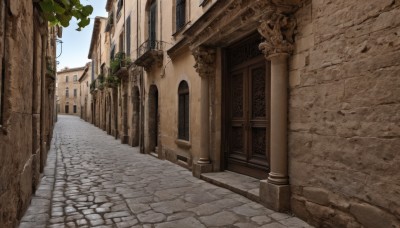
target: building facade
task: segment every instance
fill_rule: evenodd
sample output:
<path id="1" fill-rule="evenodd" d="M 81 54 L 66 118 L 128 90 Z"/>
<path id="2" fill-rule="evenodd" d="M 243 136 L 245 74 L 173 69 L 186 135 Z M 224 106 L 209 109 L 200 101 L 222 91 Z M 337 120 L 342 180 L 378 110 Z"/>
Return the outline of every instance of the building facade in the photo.
<path id="1" fill-rule="evenodd" d="M 86 67 L 78 67 L 76 68 L 66 68 L 61 70 L 57 72 L 57 106 L 58 114 L 68 114 L 80 116 L 81 111 L 80 90 L 80 86 L 79 79 L 82 75 Z"/>
<path id="2" fill-rule="evenodd" d="M 92 63 L 90 62 L 88 63 L 87 63 L 83 72 L 79 79 L 80 88 L 79 89 L 80 99 L 79 104 L 80 102 L 80 117 L 84 120 L 88 122 L 93 123 L 92 118 L 92 105 L 93 107 L 92 100 L 92 96 L 90 92 L 90 88 L 92 81 L 91 73 L 92 71 Z"/>
<path id="3" fill-rule="evenodd" d="M 176 163 L 191 170 L 194 176 L 202 178 L 203 173 L 229 171 L 259 179 L 261 188 L 256 192 L 244 193 L 261 202 L 269 208 L 280 211 L 291 211 L 309 223 L 321 227 L 399 227 L 400 212 L 399 165 L 399 118 L 399 70 L 399 2 L 392 1 L 360 3 L 356 1 L 273 0 L 269 1 L 216 0 L 204 1 L 178 0 L 169 1 L 153 0 L 124 1 L 120 0 L 108 0 L 106 6 L 109 16 L 108 20 L 103 19 L 95 25 L 89 57 L 93 60 L 105 51 L 109 56 L 93 62 L 103 79 L 94 89 L 96 124 L 125 143 L 140 147 L 141 152 Z M 100 37 L 109 37 L 109 45 L 99 45 Z"/>
<path id="4" fill-rule="evenodd" d="M 9 1 L 1 0 L 0 5 L 0 56 L 1 60 L 0 69 L 0 227 L 15 227 L 30 203 L 31 196 L 35 191 L 39 183 L 41 174 L 46 163 L 47 155 L 50 145 L 55 116 L 54 107 L 56 57 L 56 39 L 63 33 L 56 27 L 48 27 L 48 23 L 43 20 L 37 7 L 33 5 L 33 1 Z"/>

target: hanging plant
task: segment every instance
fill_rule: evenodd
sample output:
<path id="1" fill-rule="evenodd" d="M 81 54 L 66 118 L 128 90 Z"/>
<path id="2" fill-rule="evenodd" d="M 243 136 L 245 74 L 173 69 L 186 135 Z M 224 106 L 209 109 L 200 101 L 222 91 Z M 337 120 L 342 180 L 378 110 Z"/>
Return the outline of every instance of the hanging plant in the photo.
<path id="1" fill-rule="evenodd" d="M 39 5 L 42 12 L 42 16 L 49 21 L 51 25 L 59 25 L 67 28 L 70 24 L 70 20 L 74 17 L 77 19 L 78 23 L 77 22 L 78 28 L 75 30 L 81 31 L 81 29 L 90 24 L 90 20 L 89 16 L 93 13 L 93 7 L 90 5 L 82 5 L 79 0 L 40 0 Z"/>

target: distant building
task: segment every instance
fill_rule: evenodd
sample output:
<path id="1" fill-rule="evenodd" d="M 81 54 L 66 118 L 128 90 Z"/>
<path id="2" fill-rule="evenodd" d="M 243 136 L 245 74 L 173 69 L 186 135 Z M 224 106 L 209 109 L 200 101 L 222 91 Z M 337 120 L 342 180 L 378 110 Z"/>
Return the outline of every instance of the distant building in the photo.
<path id="1" fill-rule="evenodd" d="M 80 85 L 78 80 L 82 75 L 86 67 L 79 67 L 77 68 L 67 68 L 57 72 L 57 102 L 58 100 L 57 106 L 58 114 L 63 114 L 80 115 Z"/>
<path id="2" fill-rule="evenodd" d="M 92 123 L 92 96 L 90 92 L 91 82 L 92 82 L 91 75 L 91 71 L 92 67 L 91 66 L 91 62 L 89 62 L 88 64 L 87 62 L 85 69 L 79 79 L 80 86 L 79 87 L 80 101 L 79 99 L 80 109 L 80 117 L 84 120 Z"/>

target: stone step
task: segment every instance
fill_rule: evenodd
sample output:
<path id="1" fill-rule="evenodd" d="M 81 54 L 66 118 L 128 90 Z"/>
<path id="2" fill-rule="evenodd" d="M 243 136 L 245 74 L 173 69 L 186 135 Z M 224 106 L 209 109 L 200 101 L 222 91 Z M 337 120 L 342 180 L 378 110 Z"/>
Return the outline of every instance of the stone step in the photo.
<path id="1" fill-rule="evenodd" d="M 206 181 L 221 187 L 228 189 L 232 191 L 248 198 L 256 202 L 260 202 L 259 192 L 260 186 L 260 180 L 255 178 L 240 174 L 228 171 L 223 172 L 203 173 L 200 178 Z"/>

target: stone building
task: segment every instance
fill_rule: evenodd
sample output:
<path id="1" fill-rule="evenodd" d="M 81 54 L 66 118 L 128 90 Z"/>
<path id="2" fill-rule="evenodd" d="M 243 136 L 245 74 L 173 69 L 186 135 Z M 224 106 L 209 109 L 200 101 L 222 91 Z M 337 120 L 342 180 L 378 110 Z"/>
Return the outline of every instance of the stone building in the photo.
<path id="1" fill-rule="evenodd" d="M 136 1 L 108 0 L 106 8 L 109 13 L 106 29 L 102 29 L 105 19 L 96 23 L 89 55 L 93 59 L 100 54 L 99 37 L 109 37 L 109 46 L 104 46 L 110 55 L 96 65 L 104 78 L 103 92 L 97 92 L 96 116 L 101 116 L 96 124 L 125 143 L 140 147 L 142 152 L 173 162 L 192 170 L 194 176 L 212 181 L 209 173 L 223 173 L 222 184 L 275 210 L 292 212 L 317 227 L 400 227 L 400 190 L 399 147 L 400 80 L 399 1 L 369 1 L 287 0 L 249 0 L 203 1 L 183 0 L 164 1 L 156 0 L 140 0 Z M 249 190 L 229 185 L 229 180 L 243 175 L 259 180 L 259 188 Z"/>
<path id="2" fill-rule="evenodd" d="M 111 124 L 106 124 L 111 122 L 111 114 L 113 113 L 112 109 L 110 105 L 111 101 L 110 97 L 111 97 L 113 89 L 105 86 L 105 77 L 107 74 L 109 66 L 110 46 L 110 41 L 109 33 L 105 32 L 108 21 L 107 18 L 100 17 L 96 17 L 95 20 L 94 25 L 88 58 L 92 60 L 92 74 L 93 80 L 90 88 L 90 92 L 92 95 L 92 115 L 93 123 L 97 126 L 110 133 L 111 135 Z M 108 98 L 107 105 L 106 102 L 106 98 Z M 115 120 L 117 118 L 112 118 Z"/>
<path id="3" fill-rule="evenodd" d="M 92 63 L 90 62 L 88 63 L 87 63 L 83 72 L 79 79 L 80 89 L 79 87 L 80 105 L 80 117 L 83 119 L 88 122 L 93 123 L 92 118 L 92 111 L 91 113 L 92 107 L 92 96 L 90 92 L 90 86 L 92 82 L 91 71 L 92 73 Z"/>
<path id="4" fill-rule="evenodd" d="M 61 70 L 57 72 L 57 85 L 58 89 L 57 94 L 58 94 L 57 101 L 57 108 L 59 114 L 70 114 L 79 116 L 81 112 L 80 97 L 80 84 L 78 80 L 85 70 L 85 66 L 81 67 L 73 68 L 66 68 Z"/>
<path id="5" fill-rule="evenodd" d="M 1 61 L 0 68 L 0 227 L 15 227 L 30 203 L 31 195 L 35 192 L 45 165 L 48 151 L 52 137 L 54 114 L 55 71 L 56 39 L 62 35 L 61 30 L 56 27 L 49 28 L 47 22 L 42 19 L 37 8 L 32 1 L 10 1 L 0 0 L 0 57 Z"/>

